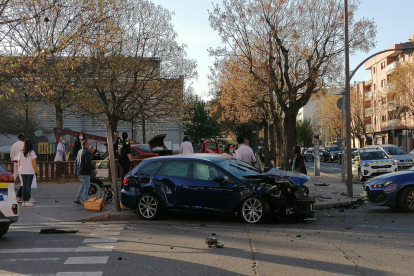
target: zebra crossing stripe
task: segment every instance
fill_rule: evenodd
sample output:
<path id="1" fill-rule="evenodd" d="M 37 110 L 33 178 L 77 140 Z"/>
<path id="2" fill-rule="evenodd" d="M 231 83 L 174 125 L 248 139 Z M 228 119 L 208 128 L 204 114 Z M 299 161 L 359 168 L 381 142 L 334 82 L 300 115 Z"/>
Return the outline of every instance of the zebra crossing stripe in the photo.
<path id="1" fill-rule="evenodd" d="M 64 264 L 106 264 L 109 257 L 110 256 L 93 256 L 91 257 L 70 257 L 66 260 Z"/>
<path id="2" fill-rule="evenodd" d="M 61 259 L 59 258 L 29 258 L 25 259 L 1 259 L 0 262 L 12 262 L 29 261 L 57 261 Z"/>
<path id="3" fill-rule="evenodd" d="M 113 246 L 108 246 L 93 245 L 89 246 L 82 246 L 75 248 L 34 248 L 12 249 L 8 249 L 0 250 L 0 253 L 8 254 L 19 253 L 60 253 L 81 252 L 108 252 L 113 250 Z"/>
<path id="4" fill-rule="evenodd" d="M 58 276 L 99 276 L 103 275 L 103 272 L 59 272 L 55 275 Z"/>
<path id="5" fill-rule="evenodd" d="M 94 232 L 89 235 L 93 236 L 116 236 L 120 235 L 121 232 Z"/>
<path id="6" fill-rule="evenodd" d="M 113 243 L 117 242 L 118 238 L 87 238 L 82 242 L 85 243 Z"/>

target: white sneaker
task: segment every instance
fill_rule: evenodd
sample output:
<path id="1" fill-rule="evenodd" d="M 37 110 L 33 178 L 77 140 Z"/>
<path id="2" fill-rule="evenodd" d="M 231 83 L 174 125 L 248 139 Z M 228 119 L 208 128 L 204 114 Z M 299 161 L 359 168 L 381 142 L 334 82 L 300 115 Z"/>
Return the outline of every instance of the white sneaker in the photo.
<path id="1" fill-rule="evenodd" d="M 27 207 L 31 207 L 35 205 L 34 204 L 29 202 L 25 202 L 27 203 L 23 206 Z"/>
<path id="2" fill-rule="evenodd" d="M 35 203 L 36 202 L 35 198 L 30 198 L 29 201 L 31 203 Z"/>
<path id="3" fill-rule="evenodd" d="M 26 202 L 22 202 L 22 207 L 25 207 L 26 206 Z"/>

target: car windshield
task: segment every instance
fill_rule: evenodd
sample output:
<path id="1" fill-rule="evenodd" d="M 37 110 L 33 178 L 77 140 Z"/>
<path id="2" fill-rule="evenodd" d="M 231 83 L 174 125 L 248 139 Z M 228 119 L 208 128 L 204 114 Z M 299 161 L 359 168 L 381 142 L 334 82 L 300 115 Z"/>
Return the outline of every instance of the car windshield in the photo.
<path id="1" fill-rule="evenodd" d="M 381 151 L 370 151 L 368 152 L 364 152 L 360 153 L 360 156 L 361 160 L 374 160 L 383 159 L 387 159 L 390 157 L 387 154 Z"/>
<path id="2" fill-rule="evenodd" d="M 407 153 L 403 150 L 398 147 L 384 147 L 383 149 L 390 155 L 406 155 Z"/>
<path id="3" fill-rule="evenodd" d="M 143 145 L 139 145 L 138 148 L 146 152 L 151 153 L 151 149 L 150 149 L 149 145 L 145 145 L 147 144 Z"/>
<path id="4" fill-rule="evenodd" d="M 251 175 L 257 175 L 262 174 L 260 170 L 242 161 L 233 159 L 226 159 L 226 160 L 218 162 L 215 164 L 217 165 L 235 176 L 239 178 L 243 178 L 244 176 Z"/>
<path id="5" fill-rule="evenodd" d="M 329 150 L 332 151 L 339 151 L 342 150 L 338 147 L 330 147 Z"/>

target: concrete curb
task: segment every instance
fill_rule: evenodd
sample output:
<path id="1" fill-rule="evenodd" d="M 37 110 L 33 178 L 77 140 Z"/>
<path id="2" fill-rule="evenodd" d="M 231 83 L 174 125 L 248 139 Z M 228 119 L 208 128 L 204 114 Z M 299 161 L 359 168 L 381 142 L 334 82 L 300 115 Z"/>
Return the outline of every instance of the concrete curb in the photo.
<path id="1" fill-rule="evenodd" d="M 120 212 L 114 211 L 112 211 L 108 214 L 103 215 L 99 215 L 85 219 L 77 220 L 79 222 L 103 221 L 123 221 L 136 220 L 140 220 L 140 219 L 137 213 L 134 213 L 134 210 L 125 210 Z"/>

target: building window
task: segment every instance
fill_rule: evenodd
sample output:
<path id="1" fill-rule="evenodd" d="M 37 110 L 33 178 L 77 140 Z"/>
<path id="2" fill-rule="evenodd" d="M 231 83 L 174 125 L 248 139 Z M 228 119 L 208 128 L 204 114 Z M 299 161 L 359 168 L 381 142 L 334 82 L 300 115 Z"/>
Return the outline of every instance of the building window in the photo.
<path id="1" fill-rule="evenodd" d="M 382 89 L 385 85 L 385 79 L 381 80 L 381 87 Z"/>
<path id="2" fill-rule="evenodd" d="M 373 66 L 373 74 L 375 74 L 376 70 L 375 66 L 374 68 Z"/>
<path id="3" fill-rule="evenodd" d="M 385 62 L 384 60 L 382 63 L 381 61 L 381 70 L 385 68 L 386 67 Z"/>
<path id="4" fill-rule="evenodd" d="M 373 90 L 376 91 L 376 84 L 373 85 Z"/>
<path id="5" fill-rule="evenodd" d="M 382 122 L 386 122 L 386 115 L 382 115 Z"/>

